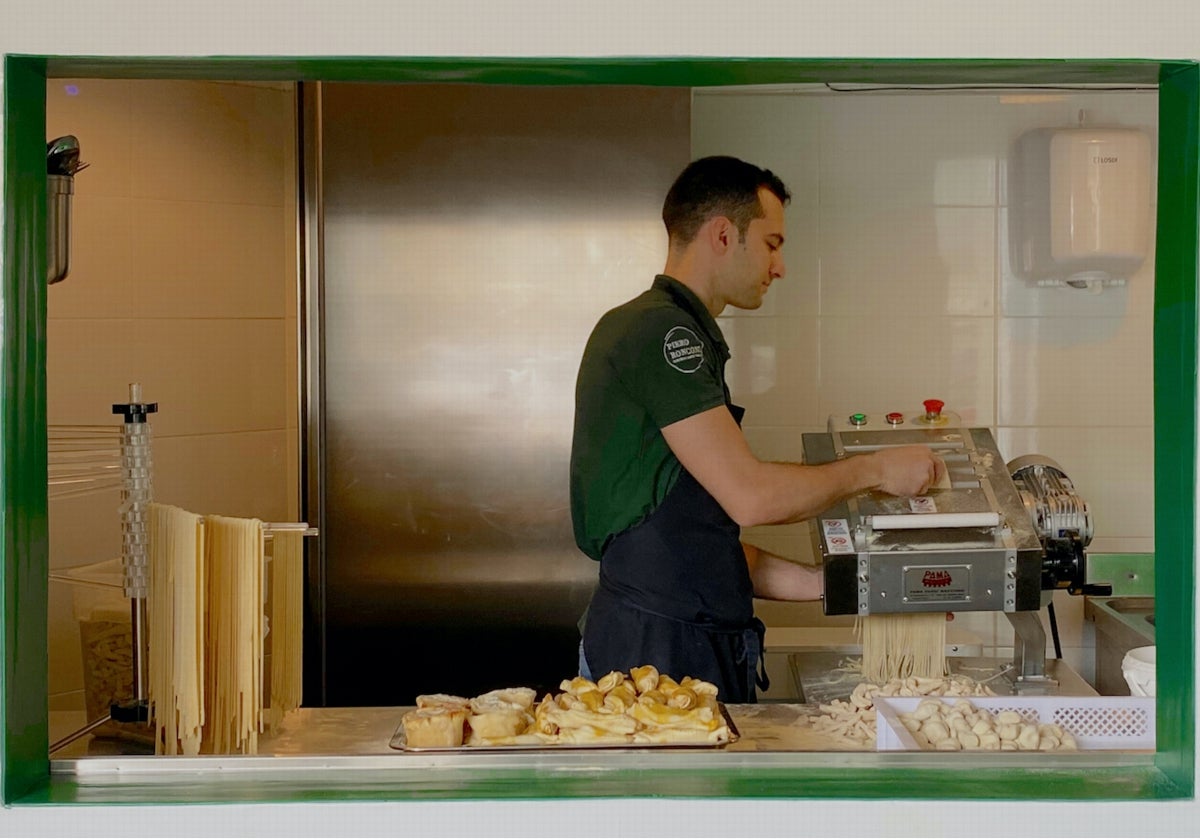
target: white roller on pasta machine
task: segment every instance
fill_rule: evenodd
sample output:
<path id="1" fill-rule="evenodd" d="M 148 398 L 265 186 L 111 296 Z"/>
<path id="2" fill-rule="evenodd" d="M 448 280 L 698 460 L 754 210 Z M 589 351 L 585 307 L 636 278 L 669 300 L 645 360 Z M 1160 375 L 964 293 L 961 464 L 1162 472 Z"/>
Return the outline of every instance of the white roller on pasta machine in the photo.
<path id="1" fill-rule="evenodd" d="M 1020 691 L 1052 690 L 1054 682 L 1045 675 L 1045 633 L 1038 613 L 1054 589 L 1066 588 L 1072 594 L 1106 594 L 1107 586 L 1086 584 L 1086 547 L 1092 539 L 1091 513 L 1060 466 L 1043 456 L 1029 455 L 1005 464 L 989 429 L 964 427 L 956 414 L 942 411 L 942 401 L 927 400 L 924 412 L 910 418 L 898 413 L 873 415 L 859 413 L 829 418 L 828 432 L 803 434 L 805 463 L 820 464 L 897 445 L 924 444 L 935 450 L 947 466 L 947 480 L 921 497 L 904 498 L 873 492 L 856 495 L 820 514 L 812 530 L 815 548 L 822 560 L 826 615 L 860 615 L 930 612 L 1001 611 L 1008 617 L 1015 631 L 1013 684 Z"/>

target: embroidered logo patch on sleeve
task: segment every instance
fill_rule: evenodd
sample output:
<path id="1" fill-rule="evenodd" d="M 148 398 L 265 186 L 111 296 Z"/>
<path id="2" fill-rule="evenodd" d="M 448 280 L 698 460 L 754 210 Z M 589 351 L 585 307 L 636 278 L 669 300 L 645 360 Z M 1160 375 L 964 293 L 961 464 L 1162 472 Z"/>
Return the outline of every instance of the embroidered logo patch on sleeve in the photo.
<path id="1" fill-rule="evenodd" d="M 664 339 L 663 351 L 668 364 L 683 373 L 692 373 L 698 370 L 703 362 L 703 343 L 692 329 L 682 326 L 677 326 L 669 330 Z"/>

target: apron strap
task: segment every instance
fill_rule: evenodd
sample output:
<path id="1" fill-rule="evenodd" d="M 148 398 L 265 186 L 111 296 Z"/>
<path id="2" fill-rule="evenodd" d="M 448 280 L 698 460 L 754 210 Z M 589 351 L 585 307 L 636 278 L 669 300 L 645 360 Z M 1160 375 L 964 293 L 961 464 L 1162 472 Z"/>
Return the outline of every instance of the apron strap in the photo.
<path id="1" fill-rule="evenodd" d="M 748 676 L 748 684 L 753 684 L 763 691 L 769 690 L 770 680 L 765 665 L 765 625 L 756 615 L 752 620 L 752 626 L 743 631 L 743 641 L 746 647 L 749 671 Z"/>

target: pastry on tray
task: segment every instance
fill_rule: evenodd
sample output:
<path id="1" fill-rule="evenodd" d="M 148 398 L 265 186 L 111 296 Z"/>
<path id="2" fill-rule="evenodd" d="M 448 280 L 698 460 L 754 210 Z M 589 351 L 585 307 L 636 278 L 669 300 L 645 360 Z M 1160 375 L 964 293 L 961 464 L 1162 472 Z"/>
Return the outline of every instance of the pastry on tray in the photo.
<path id="1" fill-rule="evenodd" d="M 420 695 L 417 699 L 418 710 L 404 715 L 405 747 L 430 748 L 538 746 L 705 745 L 729 743 L 732 734 L 718 703 L 715 685 L 687 676 L 678 681 L 649 665 L 631 669 L 630 674 L 614 671 L 594 681 L 579 676 L 561 681 L 559 694 L 546 694 L 537 703 L 535 689 L 522 687 L 498 689 L 469 699 L 447 694 Z"/>
<path id="2" fill-rule="evenodd" d="M 407 713 L 401 718 L 409 747 L 433 748 L 457 747 L 463 745 L 464 733 L 464 726 L 467 716 L 467 708 L 457 707 L 425 707 Z"/>

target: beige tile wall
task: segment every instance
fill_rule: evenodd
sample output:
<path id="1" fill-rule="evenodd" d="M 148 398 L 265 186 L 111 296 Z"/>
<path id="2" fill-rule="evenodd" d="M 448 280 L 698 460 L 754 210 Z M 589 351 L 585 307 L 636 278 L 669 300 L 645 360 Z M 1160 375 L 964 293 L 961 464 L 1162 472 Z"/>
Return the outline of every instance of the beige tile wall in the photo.
<path id="1" fill-rule="evenodd" d="M 76 176 L 71 274 L 48 292 L 48 412 L 51 425 L 120 424 L 110 405 L 128 401 L 128 382 L 141 382 L 144 400 L 160 404 L 153 417 L 154 499 L 202 512 L 288 521 L 298 518 L 296 197 L 293 90 L 291 86 L 207 82 L 55 79 L 47 87 L 47 138 L 74 133 L 89 167 Z M 53 573 L 120 556 L 119 493 L 110 491 L 68 500 L 50 500 L 50 566 Z M 72 607 L 76 587 L 55 582 L 50 595 L 50 684 L 52 709 L 76 705 L 82 685 L 78 634 Z"/>
<path id="2" fill-rule="evenodd" d="M 749 408 L 744 425 L 752 447 L 764 459 L 800 460 L 800 433 L 822 430 L 828 414 L 850 410 L 915 412 L 925 397 L 940 397 L 969 423 L 993 428 L 1005 457 L 1037 452 L 1059 461 L 1093 509 L 1097 532 L 1092 551 L 1153 551 L 1152 382 L 1153 252 L 1126 287 L 1095 295 L 1073 289 L 1039 288 L 1016 276 L 1008 261 L 1008 156 L 1016 137 L 1033 128 L 1075 126 L 1082 112 L 1088 124 L 1139 127 L 1156 139 L 1157 95 L 1128 91 L 836 93 L 802 90 L 765 92 L 696 91 L 693 104 L 693 155 L 726 153 L 744 157 L 779 172 L 794 194 L 787 216 L 787 275 L 773 286 L 763 309 L 755 313 L 731 311 L 721 318 L 734 354 L 729 373 L 735 398 Z M 1081 599 L 1058 593 L 1054 599 L 1066 661 L 1090 674 L 1092 642 L 1083 624 Z M 1001 616 L 979 613 L 958 615 L 958 626 L 981 635 L 989 654 L 1002 655 L 1012 647 L 1011 627 Z M 748 536 L 780 552 L 812 562 L 805 525 L 755 529 Z M 792 609 L 794 618 L 812 618 L 811 611 Z"/>

